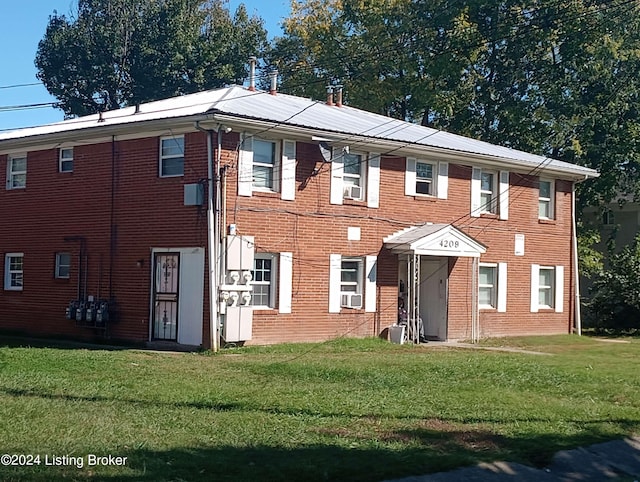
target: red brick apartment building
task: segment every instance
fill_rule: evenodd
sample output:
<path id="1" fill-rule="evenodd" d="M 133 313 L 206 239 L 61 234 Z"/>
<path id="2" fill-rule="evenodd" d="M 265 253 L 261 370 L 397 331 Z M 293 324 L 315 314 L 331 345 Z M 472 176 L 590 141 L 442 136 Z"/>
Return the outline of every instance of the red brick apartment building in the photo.
<path id="1" fill-rule="evenodd" d="M 0 191 L 2 289 L 0 293 L 0 330 L 7 332 L 149 342 L 155 341 L 216 348 L 227 343 L 263 344 L 325 340 L 341 336 L 376 336 L 398 321 L 399 303 L 405 305 L 410 324 L 421 318 L 427 339 L 455 340 L 514 335 L 567 333 L 580 326 L 575 307 L 577 289 L 573 207 L 574 183 L 598 175 L 593 170 L 416 125 L 341 105 L 234 86 L 155 102 L 54 124 L 0 133 L 0 173 L 6 187 Z"/>

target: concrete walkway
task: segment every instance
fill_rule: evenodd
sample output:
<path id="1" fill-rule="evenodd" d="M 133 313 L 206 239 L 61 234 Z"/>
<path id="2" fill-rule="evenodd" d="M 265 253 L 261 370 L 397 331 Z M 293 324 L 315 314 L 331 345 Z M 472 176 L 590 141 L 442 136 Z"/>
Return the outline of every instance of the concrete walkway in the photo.
<path id="1" fill-rule="evenodd" d="M 640 436 L 602 443 L 583 448 L 557 452 L 548 468 L 539 469 L 512 462 L 481 463 L 476 466 L 422 476 L 414 476 L 387 482 L 448 482 L 467 481 L 476 482 L 480 481 L 501 482 L 505 481 L 544 482 L 596 482 L 617 479 L 625 481 L 640 481 Z"/>

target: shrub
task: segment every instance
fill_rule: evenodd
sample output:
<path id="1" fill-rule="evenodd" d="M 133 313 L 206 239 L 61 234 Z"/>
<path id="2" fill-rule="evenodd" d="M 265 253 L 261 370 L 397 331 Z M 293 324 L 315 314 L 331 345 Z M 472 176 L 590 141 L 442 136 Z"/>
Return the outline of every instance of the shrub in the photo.
<path id="1" fill-rule="evenodd" d="M 590 291 L 591 300 L 586 304 L 594 327 L 620 329 L 640 328 L 640 235 L 638 235 L 633 243 L 610 257 L 608 267 L 596 275 Z"/>

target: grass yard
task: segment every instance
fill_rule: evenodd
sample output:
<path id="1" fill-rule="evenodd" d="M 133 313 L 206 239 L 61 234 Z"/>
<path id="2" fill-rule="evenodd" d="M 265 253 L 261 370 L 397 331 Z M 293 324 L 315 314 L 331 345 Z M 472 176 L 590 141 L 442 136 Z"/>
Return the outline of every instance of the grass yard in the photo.
<path id="1" fill-rule="evenodd" d="M 378 340 L 340 340 L 323 344 L 259 347 L 222 351 L 219 355 L 155 353 L 132 350 L 115 351 L 8 346 L 0 341 L 0 453 L 39 455 L 40 466 L 0 466 L 0 480 L 110 480 L 321 481 L 373 481 L 451 469 L 459 466 L 499 459 L 542 465 L 558 450 L 640 433 L 640 339 L 630 339 L 623 343 L 607 343 L 586 337 L 564 336 L 486 341 L 488 347 L 503 345 L 549 353 L 541 355 L 495 351 L 394 345 Z M 88 465 L 90 455 L 127 457 L 125 465 Z"/>

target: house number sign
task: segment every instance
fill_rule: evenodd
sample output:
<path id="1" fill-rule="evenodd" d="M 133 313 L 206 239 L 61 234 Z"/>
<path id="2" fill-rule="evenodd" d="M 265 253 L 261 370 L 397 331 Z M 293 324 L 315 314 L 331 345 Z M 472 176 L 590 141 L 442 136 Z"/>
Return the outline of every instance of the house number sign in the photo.
<path id="1" fill-rule="evenodd" d="M 459 240 L 451 239 L 442 239 L 440 242 L 440 247 L 443 248 L 453 249 L 457 249 L 461 246 Z"/>

